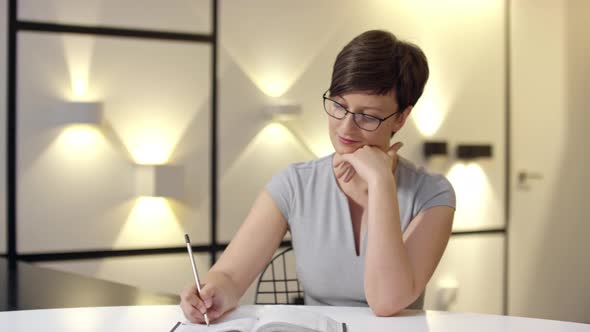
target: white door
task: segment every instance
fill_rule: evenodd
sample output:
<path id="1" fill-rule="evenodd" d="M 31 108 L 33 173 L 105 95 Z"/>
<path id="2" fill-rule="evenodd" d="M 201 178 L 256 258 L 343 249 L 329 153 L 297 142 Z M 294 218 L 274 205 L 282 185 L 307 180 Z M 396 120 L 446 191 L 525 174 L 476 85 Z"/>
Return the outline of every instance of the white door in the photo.
<path id="1" fill-rule="evenodd" d="M 582 0 L 511 0 L 511 60 L 512 127 L 511 174 L 511 213 L 509 223 L 509 314 L 590 323 L 590 218 L 587 212 L 590 205 L 590 170 L 587 169 L 590 137 L 590 9 L 590 1 Z"/>

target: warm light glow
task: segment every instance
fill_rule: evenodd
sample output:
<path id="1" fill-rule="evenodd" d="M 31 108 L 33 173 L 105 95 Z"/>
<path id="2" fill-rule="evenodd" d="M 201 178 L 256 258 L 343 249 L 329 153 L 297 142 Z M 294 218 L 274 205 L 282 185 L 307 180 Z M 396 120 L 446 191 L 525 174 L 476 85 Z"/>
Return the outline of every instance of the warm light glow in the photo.
<path id="1" fill-rule="evenodd" d="M 165 197 L 139 197 L 136 201 L 136 203 L 132 210 L 126 223 L 126 227 L 133 228 L 137 234 L 133 236 L 139 241 L 143 238 L 149 238 L 155 236 L 165 228 L 178 223 L 178 222 Z"/>
<path id="2" fill-rule="evenodd" d="M 272 154 L 272 161 L 270 161 L 263 166 L 257 165 L 254 167 L 260 172 L 261 167 L 268 167 L 271 165 L 280 165 L 281 168 L 290 163 L 297 161 L 301 161 L 301 158 L 315 158 L 312 151 L 290 130 L 280 123 L 270 123 L 261 130 L 248 144 L 234 163 L 224 174 L 224 178 L 231 178 L 233 173 L 242 172 L 249 167 L 257 163 L 252 164 L 249 160 L 261 160 L 261 158 L 267 158 Z"/>
<path id="3" fill-rule="evenodd" d="M 415 124 L 420 133 L 426 137 L 432 137 L 440 127 L 444 119 L 445 112 L 445 108 L 441 101 L 441 99 L 438 95 L 438 93 L 435 89 L 435 83 L 429 83 L 426 87 L 423 95 L 412 112 L 411 118 L 413 118 Z"/>
<path id="4" fill-rule="evenodd" d="M 445 279 L 441 279 L 437 281 L 437 284 L 438 288 L 457 288 L 458 286 L 458 282 L 456 279 L 446 278 Z"/>
<path id="5" fill-rule="evenodd" d="M 252 142 L 251 144 L 260 144 L 262 143 L 271 147 L 284 147 L 290 145 L 297 145 L 308 151 L 311 157 L 316 158 L 326 156 L 334 152 L 333 147 L 329 139 L 309 145 L 307 145 L 305 141 L 289 128 L 280 123 L 273 122 L 266 126 L 257 136 Z"/>
<path id="6" fill-rule="evenodd" d="M 473 163 L 464 164 L 460 163 L 453 166 L 446 176 L 452 184 L 456 193 L 457 208 L 455 214 L 454 228 L 469 229 L 485 227 L 485 223 L 489 216 L 493 216 L 495 212 L 489 211 L 491 206 L 495 208 L 493 192 L 487 176 L 479 164 Z"/>
<path id="7" fill-rule="evenodd" d="M 173 221 L 177 221 L 169 206 L 165 198 L 159 197 L 140 197 L 137 201 L 135 206 L 129 218 L 131 222 L 145 226 L 151 226 L 164 225 L 164 222 Z"/>
<path id="8" fill-rule="evenodd" d="M 87 157 L 94 156 L 96 153 L 98 144 L 99 144 L 105 140 L 101 132 L 95 126 L 89 125 L 81 125 L 77 124 L 66 127 L 59 136 L 56 142 L 57 146 L 63 151 L 64 155 L 72 156 L 78 159 L 84 159 Z"/>
<path id="9" fill-rule="evenodd" d="M 307 60 L 295 59 L 291 53 L 289 56 L 282 55 L 273 50 L 259 50 L 256 54 L 256 59 L 251 61 L 241 56 L 236 56 L 232 58 L 256 86 L 264 93 L 270 97 L 276 98 L 284 95 L 302 75 L 312 57 L 309 54 Z"/>
<path id="10" fill-rule="evenodd" d="M 89 92 L 89 84 L 90 68 L 94 45 L 94 39 L 86 37 L 72 36 L 64 36 L 63 38 L 64 52 L 70 74 L 70 81 L 71 85 L 66 93 L 64 97 L 69 100 L 76 101 L 87 101 L 97 99 L 96 95 Z"/>
<path id="11" fill-rule="evenodd" d="M 293 136 L 289 130 L 284 125 L 277 123 L 271 123 L 264 128 L 259 134 L 261 139 L 263 139 L 269 143 L 274 144 L 283 144 L 286 139 L 293 138 Z"/>
<path id="12" fill-rule="evenodd" d="M 259 79 L 257 83 L 260 89 L 267 95 L 271 97 L 280 97 L 289 89 L 293 82 L 288 82 L 287 80 L 276 78 L 267 77 L 260 80 Z"/>
<path id="13" fill-rule="evenodd" d="M 334 153 L 334 148 L 330 140 L 327 139 L 314 143 L 310 145 L 310 149 L 313 151 L 315 156 L 319 158 L 329 155 L 333 153 Z"/>
<path id="14" fill-rule="evenodd" d="M 69 127 L 64 130 L 63 137 L 68 143 L 72 145 L 86 147 L 91 144 L 97 141 L 100 137 L 100 131 L 96 127 L 89 125 L 74 125 Z"/>
<path id="15" fill-rule="evenodd" d="M 171 239 L 179 238 L 183 232 L 178 220 L 168 200 L 162 197 L 139 197 L 135 201 L 127 220 L 114 245 L 117 248 L 133 246 L 148 246 L 169 245 Z"/>
<path id="16" fill-rule="evenodd" d="M 281 149 L 289 145 L 294 146 L 292 145 L 298 146 L 307 151 L 312 157 L 317 157 L 314 151 L 310 149 L 310 148 L 303 139 L 294 132 L 284 125 L 280 123 L 273 122 L 266 126 L 256 137 L 251 144 L 260 144 L 261 142 L 269 148 L 277 148 Z"/>
<path id="17" fill-rule="evenodd" d="M 88 77 L 82 73 L 71 74 L 72 90 L 72 100 L 79 101 L 83 100 L 87 94 L 88 90 Z M 76 71 L 72 70 L 72 73 Z"/>
<path id="18" fill-rule="evenodd" d="M 161 143 L 155 142 L 149 143 L 144 143 L 137 146 L 131 148 L 131 152 L 136 162 L 136 163 L 144 165 L 152 165 L 165 164 L 168 160 L 172 151 L 172 146 Z"/>
<path id="19" fill-rule="evenodd" d="M 436 107 L 431 100 L 425 100 L 425 103 L 421 103 L 420 107 L 416 107 L 413 116 L 416 126 L 422 135 L 426 137 L 432 137 L 440 127 L 442 121 L 442 117 L 440 111 L 436 109 Z"/>
<path id="20" fill-rule="evenodd" d="M 119 133 L 122 140 L 130 153 L 136 164 L 145 165 L 159 165 L 168 163 L 181 134 L 171 123 L 166 122 L 165 119 L 145 118 L 141 118 L 136 121 L 127 125 L 120 129 Z M 155 109 L 152 113 L 146 108 L 146 114 L 155 114 Z"/>
<path id="21" fill-rule="evenodd" d="M 136 163 L 153 165 L 167 163 L 185 128 L 183 124 L 190 124 L 190 118 L 182 118 L 182 116 L 168 117 L 153 118 L 152 115 L 162 114 L 162 108 L 171 107 L 169 103 L 159 104 L 148 98 L 136 98 L 131 102 L 124 98 L 109 104 L 110 113 L 108 117 L 115 132 L 127 149 Z M 95 38 L 68 35 L 63 37 L 64 52 L 70 75 L 71 86 L 65 87 L 64 99 L 71 101 L 83 101 L 104 100 L 101 96 L 100 85 L 92 83 L 92 61 Z M 128 115 L 141 110 L 141 116 L 132 117 Z"/>

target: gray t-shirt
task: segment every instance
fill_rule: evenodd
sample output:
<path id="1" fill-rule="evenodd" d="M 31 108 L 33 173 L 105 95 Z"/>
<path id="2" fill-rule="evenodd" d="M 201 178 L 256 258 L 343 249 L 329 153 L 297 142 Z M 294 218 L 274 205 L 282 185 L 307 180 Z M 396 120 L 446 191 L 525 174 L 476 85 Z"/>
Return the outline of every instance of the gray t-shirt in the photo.
<path id="1" fill-rule="evenodd" d="M 293 164 L 274 176 L 265 187 L 289 224 L 296 261 L 298 278 L 305 292 L 305 304 L 312 305 L 367 306 L 363 282 L 367 232 L 363 234 L 362 246 L 358 257 L 356 253 L 349 206 L 345 194 L 340 190 L 332 168 L 332 155 L 307 162 Z M 400 157 L 394 174 L 396 180 L 402 233 L 406 229 L 411 221 L 422 211 L 435 206 L 449 206 L 455 209 L 455 193 L 450 183 L 445 177 L 428 173 L 422 168 L 418 168 L 409 161 Z M 410 308 L 421 308 L 423 303 L 423 295 Z"/>

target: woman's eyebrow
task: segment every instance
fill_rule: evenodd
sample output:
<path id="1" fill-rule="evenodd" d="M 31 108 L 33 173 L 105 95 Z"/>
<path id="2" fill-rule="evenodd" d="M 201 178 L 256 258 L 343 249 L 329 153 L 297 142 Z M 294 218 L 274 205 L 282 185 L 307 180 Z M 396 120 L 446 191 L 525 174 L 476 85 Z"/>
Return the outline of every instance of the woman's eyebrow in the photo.
<path id="1" fill-rule="evenodd" d="M 334 96 L 334 97 L 338 103 L 343 104 L 350 105 L 348 101 L 344 97 L 340 96 Z M 361 105 L 359 108 L 364 110 L 369 109 L 378 110 L 376 111 L 381 111 L 381 108 L 380 108 L 376 106 L 365 106 Z M 340 99 L 344 101 L 344 102 L 339 101 L 338 99 Z"/>
<path id="2" fill-rule="evenodd" d="M 343 97 L 338 95 L 333 97 L 331 97 L 335 100 L 340 103 L 347 103 L 346 99 Z M 340 101 L 341 100 L 343 101 Z"/>
<path id="3" fill-rule="evenodd" d="M 340 99 L 345 102 L 341 102 L 341 101 L 336 99 L 337 102 L 348 108 L 350 104 L 348 102 L 344 97 L 340 96 L 336 96 L 333 98 L 337 98 Z M 382 112 L 382 109 L 376 106 L 359 106 L 360 110 L 365 110 L 370 109 Z"/>

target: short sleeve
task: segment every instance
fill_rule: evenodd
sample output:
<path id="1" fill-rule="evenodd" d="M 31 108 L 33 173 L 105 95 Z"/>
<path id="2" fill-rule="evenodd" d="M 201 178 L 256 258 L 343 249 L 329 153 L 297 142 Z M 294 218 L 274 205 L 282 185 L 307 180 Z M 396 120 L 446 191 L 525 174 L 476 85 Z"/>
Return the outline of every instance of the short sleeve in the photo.
<path id="1" fill-rule="evenodd" d="M 289 221 L 289 217 L 291 214 L 291 209 L 294 197 L 294 170 L 291 165 L 280 172 L 274 175 L 268 183 L 265 188 L 270 195 L 281 212 L 285 220 Z"/>
<path id="2" fill-rule="evenodd" d="M 448 206 L 454 209 L 456 208 L 456 199 L 455 192 L 450 182 L 442 175 L 429 175 L 424 179 L 424 183 L 420 187 L 417 193 L 415 206 L 416 210 L 414 214 L 415 215 L 434 206 Z"/>

